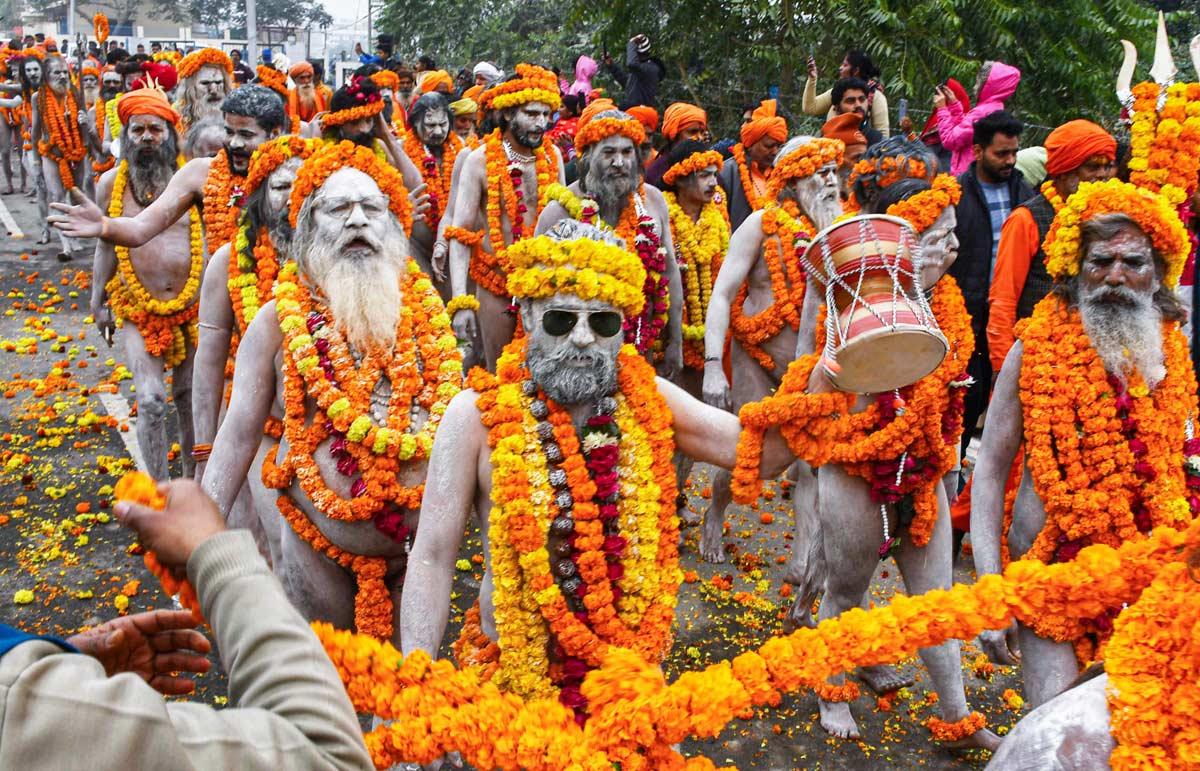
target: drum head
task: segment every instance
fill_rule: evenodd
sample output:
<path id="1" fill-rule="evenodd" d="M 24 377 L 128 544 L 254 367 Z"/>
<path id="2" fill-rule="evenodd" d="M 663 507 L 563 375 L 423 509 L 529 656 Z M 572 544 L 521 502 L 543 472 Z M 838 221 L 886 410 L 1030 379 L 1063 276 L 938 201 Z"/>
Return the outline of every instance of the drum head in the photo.
<path id="1" fill-rule="evenodd" d="M 941 364 L 948 352 L 948 345 L 941 334 L 924 327 L 912 325 L 898 325 L 894 327 L 884 327 L 858 335 L 838 349 L 836 359 L 840 372 L 829 374 L 830 381 L 840 390 L 853 393 L 880 393 L 911 385 L 932 372 Z"/>

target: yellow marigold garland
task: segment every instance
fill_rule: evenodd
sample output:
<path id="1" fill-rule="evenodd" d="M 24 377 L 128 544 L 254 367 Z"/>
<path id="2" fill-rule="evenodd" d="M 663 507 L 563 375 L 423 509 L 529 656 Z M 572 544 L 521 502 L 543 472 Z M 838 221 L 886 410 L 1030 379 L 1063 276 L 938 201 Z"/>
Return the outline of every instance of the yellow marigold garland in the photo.
<path id="1" fill-rule="evenodd" d="M 294 228 L 300 210 L 306 198 L 322 185 L 335 172 L 344 168 L 356 168 L 374 179 L 381 191 L 389 200 L 389 208 L 398 219 L 406 235 L 411 235 L 413 223 L 413 212 L 403 180 L 398 170 L 378 157 L 371 149 L 344 140 L 337 143 L 327 143 L 314 152 L 304 163 L 298 172 L 290 194 L 290 222 Z"/>
<path id="2" fill-rule="evenodd" d="M 694 153 L 668 168 L 662 176 L 663 183 L 667 186 L 673 186 L 676 181 L 711 166 L 715 166 L 720 169 L 724 160 L 720 153 L 714 150 Z"/>
<path id="3" fill-rule="evenodd" d="M 1004 629 L 1014 616 L 1023 621 L 1044 614 L 1079 620 L 1128 604 L 1133 608 L 1118 618 L 1109 661 L 1112 690 L 1123 685 L 1130 701 L 1110 692 L 1114 736 L 1120 745 L 1111 758 L 1118 771 L 1146 767 L 1138 759 L 1193 751 L 1192 700 L 1180 696 L 1191 693 L 1197 675 L 1193 623 L 1197 592 L 1186 584 L 1185 551 L 1200 546 L 1200 523 L 1184 531 L 1158 527 L 1148 538 L 1114 548 L 1102 545 L 1085 548 L 1073 562 L 1051 565 L 1028 559 L 1009 564 L 1002 575 L 985 576 L 972 586 L 962 584 L 916 596 L 897 595 L 890 604 L 866 610 L 854 608 L 817 626 L 770 639 L 757 649 L 667 682 L 659 670 L 628 651 L 609 647 L 601 668 L 588 674 L 582 686 L 591 710 L 586 730 L 579 727 L 569 709 L 550 699 L 523 699 L 481 679 L 477 666 L 456 670 L 448 660 L 431 661 L 423 651 L 404 657 L 390 645 L 317 622 L 312 626 L 337 669 L 356 709 L 392 722 L 369 733 L 365 740 L 378 768 L 401 761 L 428 762 L 455 750 L 475 767 L 545 771 L 573 768 L 610 771 L 615 761 L 630 769 L 713 769 L 706 758 L 683 759 L 669 748 L 690 736 L 715 737 L 732 718 L 749 716 L 753 706 L 778 705 L 783 694 L 817 686 L 830 676 L 859 666 L 893 662 L 950 639 L 971 640 L 985 629 Z M 1179 732 L 1163 713 L 1179 715 L 1187 728 Z M 1162 655 L 1164 636 L 1150 634 L 1152 628 L 1168 633 L 1171 647 Z"/>
<path id="4" fill-rule="evenodd" d="M 532 102 L 541 102 L 549 105 L 553 111 L 562 106 L 557 77 L 553 72 L 542 67 L 526 63 L 518 63 L 516 69 L 517 78 L 501 81 L 484 91 L 479 100 L 481 109 L 485 110 L 501 110 Z"/>
<path id="5" fill-rule="evenodd" d="M 188 78 L 196 75 L 203 66 L 216 66 L 222 69 L 231 78 L 233 74 L 233 65 L 229 56 L 222 50 L 210 47 L 206 47 L 193 52 L 183 57 L 176 66 L 177 72 L 180 79 Z"/>
<path id="6" fill-rule="evenodd" d="M 1200 83 L 1174 83 L 1164 89 L 1155 82 L 1143 82 L 1133 88 L 1134 103 L 1130 142 L 1130 183 L 1161 194 L 1173 206 L 1182 205 L 1196 188 L 1200 162 Z M 1165 89 L 1165 97 L 1161 110 L 1157 107 Z"/>
<path id="7" fill-rule="evenodd" d="M 193 206 L 189 211 L 190 266 L 187 280 L 177 296 L 169 300 L 160 300 L 152 296 L 139 280 L 131 262 L 128 247 L 118 245 L 114 246 L 118 272 L 105 287 L 114 316 L 119 322 L 128 321 L 134 324 L 143 338 L 147 352 L 164 360 L 164 369 L 171 369 L 181 364 L 186 357 L 186 346 L 197 342 L 198 293 L 204 266 L 204 244 L 199 214 Z M 128 161 L 123 159 L 114 180 L 108 217 L 121 217 L 124 207 L 123 198 L 128 179 Z M 182 157 L 177 162 L 182 165 Z"/>
<path id="8" fill-rule="evenodd" d="M 1079 274 L 1081 262 L 1081 223 L 1103 214 L 1123 214 L 1133 219 L 1150 240 L 1166 263 L 1165 285 L 1171 289 L 1178 285 L 1191 246 L 1187 231 L 1175 210 L 1166 198 L 1150 191 L 1114 178 L 1103 182 L 1082 183 L 1055 217 L 1043 245 L 1047 272 L 1058 280 Z"/>
<path id="9" fill-rule="evenodd" d="M 544 235 L 519 241 L 508 247 L 506 255 L 510 268 L 507 280 L 507 292 L 513 296 L 529 299 L 542 299 L 565 291 L 586 300 L 599 299 L 619 309 L 628 316 L 636 316 L 642 309 L 646 300 L 643 290 L 645 270 L 637 256 L 620 246 L 587 239 L 560 242 Z"/>
<path id="10" fill-rule="evenodd" d="M 948 174 L 940 174 L 933 179 L 933 187 L 889 206 L 886 213 L 907 220 L 917 233 L 923 233 L 934 223 L 947 207 L 956 205 L 961 197 L 961 189 L 956 179 Z"/>
<path id="11" fill-rule="evenodd" d="M 682 324 L 685 363 L 692 368 L 702 368 L 704 363 L 704 346 L 705 320 L 715 278 L 718 273 L 729 244 L 730 229 L 720 206 L 714 202 L 707 203 L 701 211 L 699 219 L 695 222 L 679 205 L 674 193 L 667 191 L 663 193 L 668 206 L 670 224 L 685 295 Z"/>

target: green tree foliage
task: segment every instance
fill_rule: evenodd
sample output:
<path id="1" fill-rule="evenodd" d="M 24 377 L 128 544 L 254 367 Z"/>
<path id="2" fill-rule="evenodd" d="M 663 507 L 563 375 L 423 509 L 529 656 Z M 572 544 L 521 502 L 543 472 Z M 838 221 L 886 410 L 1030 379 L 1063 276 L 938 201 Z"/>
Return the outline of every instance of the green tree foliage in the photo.
<path id="1" fill-rule="evenodd" d="M 778 87 L 785 108 L 798 113 L 807 57 L 811 52 L 819 62 L 822 89 L 830 86 L 846 48 L 863 48 L 880 64 L 890 103 L 907 98 L 915 118 L 928 113 L 934 84 L 952 75 L 970 88 L 983 61 L 996 58 L 1020 67 L 1024 78 L 1012 106 L 1031 122 L 1051 126 L 1080 115 L 1111 122 L 1117 111 L 1112 85 L 1120 60 L 1119 38 L 1134 40 L 1146 61 L 1152 48 L 1156 7 L 1148 0 L 855 0 L 678 0 L 669 3 L 621 0 L 606 2 L 516 0 L 482 3 L 470 0 L 386 0 L 378 29 L 395 34 L 398 55 L 409 58 L 423 52 L 459 67 L 486 58 L 507 67 L 524 58 L 557 65 L 568 72 L 579 53 L 599 58 L 605 45 L 619 61 L 627 39 L 640 31 L 650 35 L 670 74 L 662 85 L 661 100 L 685 99 L 705 105 L 716 124 L 728 130 L 737 124 L 742 105 L 765 97 L 770 86 Z M 1161 0 L 1181 6 L 1197 5 L 1196 0 Z M 818 121 L 797 120 L 801 126 L 814 130 Z M 1182 18 L 1189 9 L 1179 8 L 1173 18 Z"/>

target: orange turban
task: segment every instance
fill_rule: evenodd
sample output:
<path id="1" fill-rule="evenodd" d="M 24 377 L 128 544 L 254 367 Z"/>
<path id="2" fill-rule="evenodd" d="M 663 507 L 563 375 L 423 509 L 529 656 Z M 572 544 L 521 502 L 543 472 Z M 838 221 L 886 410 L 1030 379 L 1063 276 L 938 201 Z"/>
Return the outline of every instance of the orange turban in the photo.
<path id="1" fill-rule="evenodd" d="M 865 145 L 869 142 L 861 130 L 862 117 L 852 112 L 835 116 L 824 124 L 822 128 L 822 134 L 824 138 L 841 140 L 846 146 L 859 145 Z"/>
<path id="2" fill-rule="evenodd" d="M 421 82 L 420 89 L 422 94 L 434 92 L 440 85 L 445 85 L 448 90 L 453 91 L 453 80 L 446 70 L 437 70 L 427 75 Z"/>
<path id="3" fill-rule="evenodd" d="M 652 132 L 657 129 L 659 122 L 659 117 L 657 112 L 654 108 L 643 105 L 637 105 L 626 109 L 626 113 L 638 120 L 648 132 Z"/>
<path id="4" fill-rule="evenodd" d="M 608 111 L 615 111 L 618 109 L 615 104 L 611 99 L 603 98 L 599 98 L 594 100 L 585 107 L 580 114 L 577 124 L 576 132 L 584 128 L 588 122 L 594 118 L 597 114 Z"/>
<path id="5" fill-rule="evenodd" d="M 668 141 L 673 141 L 685 127 L 694 124 L 698 124 L 707 130 L 707 117 L 705 111 L 699 107 L 688 103 L 676 102 L 666 108 L 663 117 L 662 133 Z"/>
<path id="6" fill-rule="evenodd" d="M 294 80 L 300 76 L 306 74 L 311 76 L 314 75 L 314 69 L 312 64 L 307 61 L 302 60 L 291 66 L 291 67 L 288 71 L 289 76 Z"/>
<path id="7" fill-rule="evenodd" d="M 763 101 L 752 113 L 752 120 L 741 128 L 740 134 L 741 144 L 745 147 L 752 146 L 764 138 L 769 137 L 780 143 L 787 141 L 787 125 L 785 119 L 776 115 L 777 101 L 772 99 Z"/>
<path id="8" fill-rule="evenodd" d="M 388 89 L 395 93 L 399 88 L 399 76 L 393 71 L 385 69 L 376 72 L 370 75 L 370 79 L 381 89 Z"/>
<path id="9" fill-rule="evenodd" d="M 463 93 L 463 98 L 472 100 L 479 104 L 480 101 L 480 96 L 485 89 L 485 86 L 477 85 L 466 89 Z"/>
<path id="10" fill-rule="evenodd" d="M 1049 134 L 1044 144 L 1047 151 L 1046 171 L 1048 175 L 1055 176 L 1066 173 L 1078 168 L 1090 158 L 1098 155 L 1115 160 L 1116 150 L 1116 140 L 1100 126 L 1088 120 L 1076 119 L 1060 126 Z"/>
<path id="11" fill-rule="evenodd" d="M 117 104 L 118 117 L 122 125 L 127 125 L 129 118 L 135 115 L 151 115 L 161 118 L 174 125 L 178 124 L 180 117 L 168 101 L 163 91 L 157 88 L 147 87 L 128 92 L 121 97 Z"/>

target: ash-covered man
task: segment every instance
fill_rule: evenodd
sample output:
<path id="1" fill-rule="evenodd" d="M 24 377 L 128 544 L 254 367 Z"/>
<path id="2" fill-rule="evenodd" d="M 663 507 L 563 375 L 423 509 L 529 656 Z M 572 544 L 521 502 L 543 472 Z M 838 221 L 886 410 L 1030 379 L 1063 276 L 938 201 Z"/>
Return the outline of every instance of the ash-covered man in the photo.
<path id="1" fill-rule="evenodd" d="M 180 61 L 177 68 L 181 82 L 181 89 L 176 106 L 182 117 L 182 125 L 185 132 L 192 124 L 209 115 L 220 114 L 225 97 L 234 90 L 232 60 L 222 51 L 215 48 L 202 48 L 187 55 Z"/>

